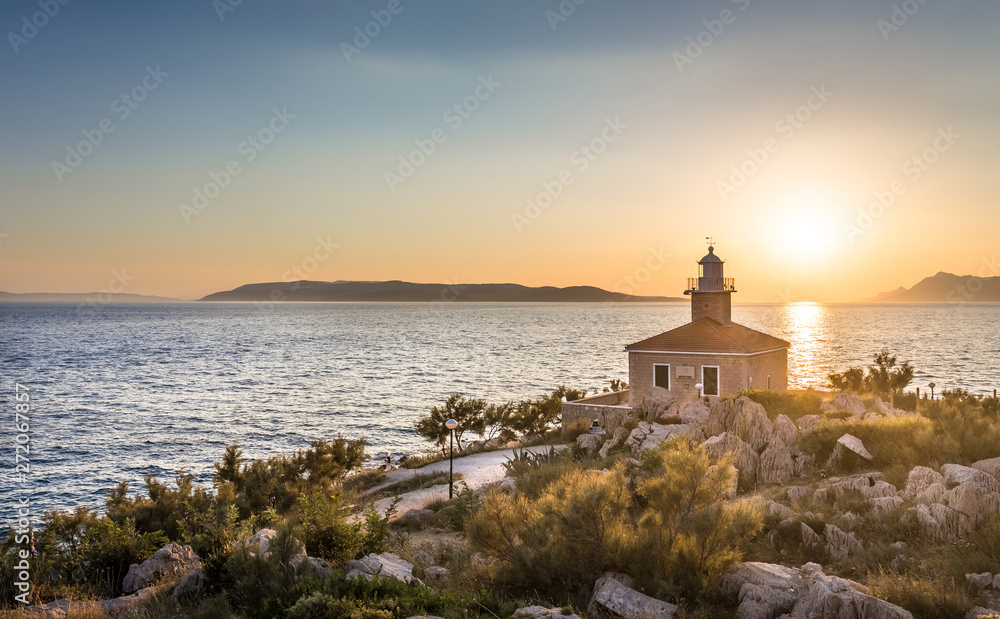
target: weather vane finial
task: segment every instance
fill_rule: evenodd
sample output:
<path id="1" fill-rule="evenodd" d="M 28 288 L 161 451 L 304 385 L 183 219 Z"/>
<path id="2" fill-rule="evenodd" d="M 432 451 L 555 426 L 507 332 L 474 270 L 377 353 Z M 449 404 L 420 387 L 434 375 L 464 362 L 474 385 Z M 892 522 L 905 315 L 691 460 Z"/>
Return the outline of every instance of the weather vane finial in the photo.
<path id="1" fill-rule="evenodd" d="M 708 236 L 710 237 L 706 237 L 706 241 L 709 246 L 709 253 L 713 253 L 714 247 L 714 245 L 716 241 L 714 236 Z"/>

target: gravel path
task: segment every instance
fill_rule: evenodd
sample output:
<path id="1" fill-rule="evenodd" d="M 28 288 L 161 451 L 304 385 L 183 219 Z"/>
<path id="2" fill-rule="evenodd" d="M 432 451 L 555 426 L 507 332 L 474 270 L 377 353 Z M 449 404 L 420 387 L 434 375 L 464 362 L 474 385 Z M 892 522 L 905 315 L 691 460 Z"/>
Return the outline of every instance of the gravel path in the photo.
<path id="1" fill-rule="evenodd" d="M 532 453 L 548 452 L 549 448 L 564 449 L 566 445 L 540 445 L 516 450 L 512 449 L 475 454 L 454 459 L 454 472 L 464 474 L 463 480 L 455 482 L 457 494 L 459 484 L 465 483 L 473 490 L 504 478 L 503 464 L 514 456 L 515 451 L 524 451 Z M 434 500 L 448 499 L 448 484 L 444 484 L 399 495 L 402 500 L 397 506 L 397 515 L 401 515 L 411 509 L 421 509 Z M 449 460 L 442 460 L 417 469 L 398 469 L 388 472 L 384 483 L 371 489 L 376 491 L 396 482 L 411 478 L 417 475 L 449 470 Z M 374 507 L 383 514 L 395 498 L 389 497 L 375 501 Z"/>

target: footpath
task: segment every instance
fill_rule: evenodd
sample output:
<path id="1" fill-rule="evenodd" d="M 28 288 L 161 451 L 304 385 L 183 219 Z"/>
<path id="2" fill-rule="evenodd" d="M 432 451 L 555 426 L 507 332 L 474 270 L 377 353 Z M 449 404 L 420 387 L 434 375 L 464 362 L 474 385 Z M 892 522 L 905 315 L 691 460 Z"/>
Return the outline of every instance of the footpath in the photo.
<path id="1" fill-rule="evenodd" d="M 505 473 L 503 464 L 514 457 L 515 452 L 546 453 L 553 447 L 560 450 L 566 445 L 542 445 L 538 446 L 481 453 L 454 458 L 454 473 L 463 475 L 462 480 L 454 482 L 456 495 L 462 483 L 474 490 L 502 479 Z M 428 504 L 439 499 L 448 500 L 448 484 L 442 484 L 398 495 L 401 501 L 397 506 L 397 515 L 401 515 L 412 509 L 422 509 Z M 385 482 L 368 491 L 375 492 L 391 484 L 408 479 L 421 474 L 430 474 L 443 471 L 447 473 L 449 469 L 449 460 L 445 459 L 416 469 L 396 469 L 387 473 Z M 388 497 L 374 502 L 375 508 L 383 515 L 396 497 Z"/>

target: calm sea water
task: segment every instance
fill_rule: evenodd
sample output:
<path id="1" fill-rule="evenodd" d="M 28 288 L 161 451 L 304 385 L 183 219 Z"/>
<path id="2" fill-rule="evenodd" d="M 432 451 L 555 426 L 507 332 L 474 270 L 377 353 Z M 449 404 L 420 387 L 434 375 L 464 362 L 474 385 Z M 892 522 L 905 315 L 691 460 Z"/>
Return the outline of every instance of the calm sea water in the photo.
<path id="1" fill-rule="evenodd" d="M 226 444 L 237 442 L 249 457 L 261 457 L 305 447 L 310 439 L 365 436 L 371 452 L 407 453 L 428 448 L 412 429 L 417 419 L 454 391 L 498 402 L 540 396 L 561 384 L 591 390 L 627 376 L 626 345 L 689 321 L 688 305 L 300 304 L 259 305 L 235 304 L 122 305 L 91 308 L 53 304 L 0 304 L 0 453 L 0 495 L 13 488 L 14 382 L 29 385 L 32 399 L 30 488 L 37 509 L 102 504 L 107 491 L 121 479 L 139 488 L 146 473 L 169 479 L 182 466 L 206 484 Z M 733 307 L 734 320 L 791 341 L 789 374 L 792 387 L 824 386 L 828 372 L 869 363 L 873 353 L 886 347 L 917 366 L 915 386 L 961 387 L 984 393 L 1000 386 L 1000 305 L 934 306 L 788 305 Z"/>

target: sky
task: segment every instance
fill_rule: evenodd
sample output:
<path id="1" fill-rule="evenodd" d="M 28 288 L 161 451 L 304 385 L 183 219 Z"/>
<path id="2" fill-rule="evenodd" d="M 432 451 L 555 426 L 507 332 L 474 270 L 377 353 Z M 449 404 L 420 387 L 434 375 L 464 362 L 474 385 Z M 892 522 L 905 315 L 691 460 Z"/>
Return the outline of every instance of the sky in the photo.
<path id="1" fill-rule="evenodd" d="M 740 292 L 733 302 L 847 301 L 863 299 L 939 272 L 994 275 L 1000 212 L 1000 79 L 1000 3 L 962 0 L 713 0 L 709 1 L 511 0 L 505 2 L 293 0 L 8 0 L 0 6 L 0 125 L 0 290 L 11 292 L 90 292 L 108 290 L 192 299 L 252 282 L 307 280 L 391 280 L 451 283 L 513 282 L 528 285 L 591 285 L 631 294 L 680 296 L 711 236 Z"/>

